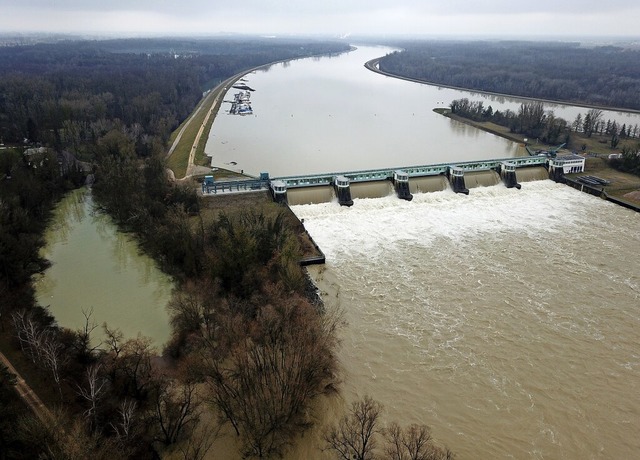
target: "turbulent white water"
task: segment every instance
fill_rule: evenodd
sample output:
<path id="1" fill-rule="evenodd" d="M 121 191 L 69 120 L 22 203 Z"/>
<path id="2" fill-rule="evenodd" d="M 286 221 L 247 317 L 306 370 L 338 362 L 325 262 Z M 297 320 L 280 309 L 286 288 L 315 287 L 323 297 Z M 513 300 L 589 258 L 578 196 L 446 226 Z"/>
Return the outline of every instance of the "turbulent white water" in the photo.
<path id="1" fill-rule="evenodd" d="M 349 325 L 344 329 L 341 357 L 346 372 L 345 385 L 349 396 L 369 394 L 384 404 L 386 421 L 417 422 L 432 426 L 435 437 L 456 452 L 459 459 L 517 458 L 581 459 L 590 458 L 637 458 L 640 448 L 637 428 L 640 414 L 640 215 L 547 180 L 523 183 L 522 191 L 499 186 L 474 188 L 468 197 L 448 191 L 416 195 L 411 203 L 392 197 L 377 199 L 356 199 L 352 209 L 333 203 L 292 206 L 328 259 L 322 282 L 340 291 L 338 299 L 345 311 Z"/>

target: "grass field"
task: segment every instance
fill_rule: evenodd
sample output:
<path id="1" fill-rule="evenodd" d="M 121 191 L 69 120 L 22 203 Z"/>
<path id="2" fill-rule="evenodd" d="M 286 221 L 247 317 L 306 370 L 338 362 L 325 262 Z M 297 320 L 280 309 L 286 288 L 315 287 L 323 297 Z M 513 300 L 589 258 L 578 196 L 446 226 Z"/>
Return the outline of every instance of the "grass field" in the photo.
<path id="1" fill-rule="evenodd" d="M 189 160 L 189 156 L 198 133 L 206 117 L 207 111 L 215 97 L 214 91 L 211 91 L 201 102 L 194 111 L 194 114 L 183 123 L 171 136 L 171 143 L 175 140 L 180 130 L 185 126 L 181 139 L 172 153 L 168 158 L 167 165 L 174 173 L 176 178 L 183 178 L 186 174 Z M 204 148 L 212 120 L 211 116 L 209 122 L 209 126 L 206 132 L 207 136 L 203 135 L 197 147 L 204 153 Z"/>
<path id="2" fill-rule="evenodd" d="M 189 157 L 194 149 L 193 165 L 207 165 L 209 160 L 204 153 L 210 130 L 223 101 L 223 96 L 227 89 L 245 73 L 243 72 L 227 79 L 220 83 L 207 94 L 188 119 L 179 126 L 172 134 L 170 138 L 170 144 L 172 145 L 182 129 L 184 130 L 173 152 L 168 156 L 167 167 L 173 171 L 176 178 L 180 179 L 185 177 L 189 168 Z M 201 127 L 202 132 L 199 140 L 196 145 L 196 140 Z M 207 114 L 211 111 L 211 115 L 207 119 Z"/>

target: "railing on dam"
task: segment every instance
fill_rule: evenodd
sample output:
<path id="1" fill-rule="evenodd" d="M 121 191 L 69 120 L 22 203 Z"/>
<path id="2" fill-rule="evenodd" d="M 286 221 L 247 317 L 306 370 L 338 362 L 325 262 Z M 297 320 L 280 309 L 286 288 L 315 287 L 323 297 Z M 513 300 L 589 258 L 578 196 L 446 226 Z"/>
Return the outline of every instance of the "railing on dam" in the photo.
<path id="1" fill-rule="evenodd" d="M 212 176 L 206 176 L 202 186 L 203 194 L 215 194 L 225 192 L 257 191 L 269 188 L 269 184 L 275 182 L 281 183 L 285 189 L 292 188 L 333 185 L 336 177 L 343 176 L 353 183 L 374 181 L 391 180 L 394 176 L 394 172 L 401 171 L 410 178 L 443 175 L 449 175 L 452 169 L 460 170 L 463 172 L 499 170 L 503 164 L 507 163 L 515 168 L 533 166 L 545 166 L 549 159 L 545 156 L 527 156 L 475 161 L 445 163 L 384 169 L 327 173 L 269 178 L 268 173 L 262 173 L 260 179 L 237 180 L 220 182 L 214 182 Z"/>
<path id="2" fill-rule="evenodd" d="M 246 180 L 220 181 L 215 182 L 213 181 L 204 181 L 202 184 L 202 190 L 203 194 L 216 194 L 224 192 L 231 192 L 254 191 L 267 190 L 269 187 L 269 180 L 251 179 Z"/>
<path id="3" fill-rule="evenodd" d="M 411 177 L 433 176 L 443 174 L 448 174 L 449 170 L 454 167 L 467 171 L 482 171 L 500 168 L 501 164 L 508 163 L 515 165 L 515 167 L 536 166 L 546 165 L 548 158 L 544 156 L 529 156 L 525 157 L 506 158 L 478 161 L 434 164 L 429 165 L 360 171 L 340 172 L 307 175 L 278 177 L 273 179 L 284 182 L 288 188 L 331 185 L 336 176 L 345 176 L 352 182 L 362 182 L 392 179 L 394 171 L 401 170 Z"/>

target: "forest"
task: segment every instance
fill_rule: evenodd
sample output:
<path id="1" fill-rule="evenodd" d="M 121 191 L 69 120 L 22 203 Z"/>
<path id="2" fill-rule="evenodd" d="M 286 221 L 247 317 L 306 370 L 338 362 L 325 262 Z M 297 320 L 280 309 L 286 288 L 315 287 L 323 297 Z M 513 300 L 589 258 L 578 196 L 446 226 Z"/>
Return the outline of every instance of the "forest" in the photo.
<path id="1" fill-rule="evenodd" d="M 82 159 L 91 159 L 95 146 L 115 131 L 123 133 L 130 139 L 138 156 L 146 157 L 159 149 L 153 142 L 165 143 L 174 129 L 189 115 L 204 92 L 219 82 L 243 70 L 276 61 L 311 55 L 340 52 L 349 48 L 344 44 L 332 42 L 252 39 L 186 40 L 121 39 L 102 41 L 67 41 L 21 46 L 0 47 L 0 145 L 39 144 L 70 152 Z"/>
<path id="2" fill-rule="evenodd" d="M 269 62 L 307 55 L 345 51 L 345 44 L 299 41 L 221 40 L 113 40 L 101 42 L 70 41 L 0 48 L 0 267 L 0 348 L 36 387 L 51 410 L 40 421 L 15 395 L 16 377 L 0 364 L 0 459 L 153 459 L 165 456 L 195 460 L 204 458 L 220 436 L 232 436 L 240 458 L 278 458 L 315 423 L 312 402 L 338 392 L 337 331 L 342 322 L 339 312 L 326 311 L 299 264 L 300 246 L 278 205 L 271 203 L 237 211 L 206 214 L 193 186 L 168 182 L 166 172 L 166 140 L 211 85 L 243 70 Z M 146 336 L 125 337 L 115 326 L 95 324 L 90 307 L 83 311 L 84 327 L 74 330 L 60 326 L 46 307 L 36 303 L 32 278 L 50 265 L 39 253 L 53 208 L 66 191 L 83 185 L 90 176 L 98 212 L 108 213 L 122 230 L 130 233 L 177 283 L 168 307 L 173 336 L 161 351 Z M 377 442 L 391 458 L 421 458 L 437 460 L 453 457 L 450 451 L 434 445 L 427 426 L 391 424 L 383 430 L 379 416 L 383 407 L 366 397 L 326 432 L 326 448 L 341 458 L 372 458 Z"/>
<path id="3" fill-rule="evenodd" d="M 386 72 L 437 84 L 489 92 L 597 106 L 635 110 L 640 110 L 640 49 L 617 46 L 590 46 L 578 43 L 556 42 L 486 41 L 406 41 L 393 44 L 403 50 L 386 55 L 380 62 L 380 69 Z"/>

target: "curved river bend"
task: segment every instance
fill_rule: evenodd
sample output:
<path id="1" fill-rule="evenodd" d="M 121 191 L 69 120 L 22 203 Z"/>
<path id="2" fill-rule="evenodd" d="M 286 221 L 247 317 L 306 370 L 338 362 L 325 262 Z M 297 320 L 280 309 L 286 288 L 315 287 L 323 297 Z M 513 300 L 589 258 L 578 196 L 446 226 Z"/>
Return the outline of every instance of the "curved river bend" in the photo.
<path id="1" fill-rule="evenodd" d="M 640 419 L 640 261 L 640 215 L 550 181 L 523 182 L 522 190 L 507 189 L 500 185 L 472 189 L 469 196 L 454 195 L 451 191 L 417 194 L 411 203 L 392 198 L 356 199 L 352 208 L 343 208 L 334 203 L 292 206 L 327 257 L 327 266 L 311 271 L 321 289 L 344 308 L 348 321 L 339 355 L 345 370 L 345 391 L 347 402 L 367 393 L 385 405 L 384 421 L 428 424 L 437 440 L 446 444 L 462 459 L 544 459 L 637 458 L 640 446 L 637 427 Z M 495 108 L 517 108 L 521 101 L 412 83 L 384 77 L 365 70 L 362 63 L 389 52 L 388 48 L 365 47 L 337 57 L 296 61 L 246 76 L 252 93 L 254 117 L 217 116 L 206 148 L 215 166 L 282 175 L 382 168 L 522 155 L 515 144 L 437 115 L 431 110 L 462 97 L 482 97 Z M 544 104 L 569 121 L 587 109 Z M 604 116 L 639 123 L 639 116 L 609 112 Z"/>
<path id="2" fill-rule="evenodd" d="M 272 177 L 306 174 L 388 168 L 527 155 L 524 149 L 512 142 L 442 116 L 432 111 L 437 107 L 448 107 L 452 100 L 462 98 L 481 99 L 496 110 L 510 109 L 517 112 L 522 100 L 493 95 L 487 95 L 415 83 L 380 75 L 365 69 L 364 62 L 393 51 L 390 47 L 366 47 L 336 56 L 304 59 L 281 64 L 246 75 L 247 85 L 256 90 L 251 95 L 253 116 L 226 115 L 231 104 L 224 104 L 212 127 L 205 151 L 212 159 L 212 166 L 240 171 L 257 176 L 261 172 L 269 172 Z M 578 113 L 586 113 L 587 109 L 546 103 L 545 107 L 571 123 Z M 621 124 L 640 124 L 640 115 L 603 112 L 604 119 L 615 119 Z M 230 101 L 239 90 L 230 88 L 224 99 Z"/>

